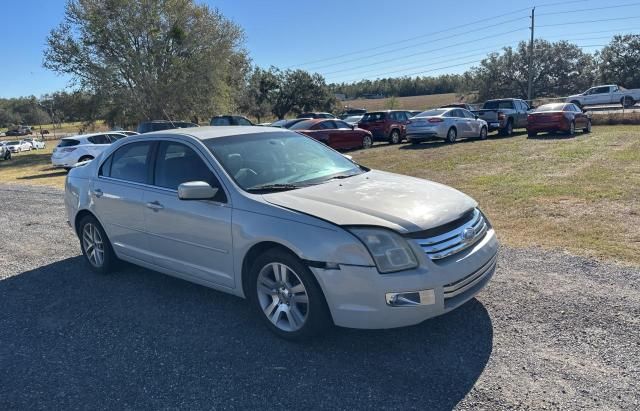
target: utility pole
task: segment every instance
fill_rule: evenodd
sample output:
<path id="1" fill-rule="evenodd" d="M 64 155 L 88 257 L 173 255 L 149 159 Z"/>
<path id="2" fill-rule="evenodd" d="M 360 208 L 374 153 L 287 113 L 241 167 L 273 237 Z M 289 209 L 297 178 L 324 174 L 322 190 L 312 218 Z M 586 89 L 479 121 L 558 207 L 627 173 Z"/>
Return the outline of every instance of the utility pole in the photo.
<path id="1" fill-rule="evenodd" d="M 528 92 L 527 97 L 531 106 L 533 97 L 532 92 L 533 70 L 534 39 L 535 19 L 535 6 L 531 12 L 531 24 L 530 28 L 531 32 L 531 38 L 529 48 L 528 76 Z"/>

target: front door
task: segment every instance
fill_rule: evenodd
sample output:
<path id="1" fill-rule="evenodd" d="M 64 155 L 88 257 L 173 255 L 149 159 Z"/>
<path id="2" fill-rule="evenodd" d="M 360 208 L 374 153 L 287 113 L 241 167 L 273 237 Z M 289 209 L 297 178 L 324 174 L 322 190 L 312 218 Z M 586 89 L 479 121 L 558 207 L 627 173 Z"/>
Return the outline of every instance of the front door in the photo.
<path id="1" fill-rule="evenodd" d="M 233 271 L 233 263 L 231 221 L 232 210 L 225 193 L 213 171 L 209 167 L 198 149 L 183 142 L 173 141 L 161 141 L 158 147 L 152 187 L 144 191 L 145 220 L 155 264 L 159 266 L 200 283 L 211 283 L 231 288 L 235 286 Z M 216 197 L 211 200 L 184 201 L 178 198 L 177 191 L 179 184 L 191 181 L 205 181 L 218 190 Z"/>
<path id="2" fill-rule="evenodd" d="M 126 256 L 146 262 L 152 262 L 149 251 L 149 245 L 145 234 L 144 215 L 143 189 L 148 182 L 148 172 L 151 161 L 152 143 L 148 142 L 137 142 L 122 146 L 105 160 L 100 167 L 97 180 L 92 183 L 91 194 L 96 215 L 100 216 L 101 222 L 117 254 Z"/>

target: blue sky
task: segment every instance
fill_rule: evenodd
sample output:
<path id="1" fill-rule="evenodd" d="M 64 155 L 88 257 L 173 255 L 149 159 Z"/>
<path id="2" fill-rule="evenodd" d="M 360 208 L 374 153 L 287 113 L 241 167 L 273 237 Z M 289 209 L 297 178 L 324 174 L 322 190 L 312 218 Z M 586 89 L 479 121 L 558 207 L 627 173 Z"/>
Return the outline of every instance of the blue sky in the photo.
<path id="1" fill-rule="evenodd" d="M 351 81 L 366 78 L 412 75 L 433 75 L 464 72 L 487 53 L 529 38 L 528 8 L 536 4 L 536 38 L 544 38 L 554 41 L 566 38 L 592 52 L 618 33 L 640 33 L 640 1 L 567 0 L 563 2 L 551 0 L 524 1 L 462 0 L 451 2 L 354 0 L 290 1 L 196 0 L 218 9 L 245 29 L 246 47 L 255 64 L 266 67 L 273 65 L 283 68 L 300 68 L 321 73 L 331 82 Z M 70 79 L 57 75 L 42 68 L 42 55 L 47 34 L 63 20 L 65 0 L 22 0 L 1 2 L 0 9 L 3 21 L 0 27 L 0 54 L 4 60 L 0 67 L 0 97 L 12 97 L 24 95 L 39 95 L 68 87 Z"/>

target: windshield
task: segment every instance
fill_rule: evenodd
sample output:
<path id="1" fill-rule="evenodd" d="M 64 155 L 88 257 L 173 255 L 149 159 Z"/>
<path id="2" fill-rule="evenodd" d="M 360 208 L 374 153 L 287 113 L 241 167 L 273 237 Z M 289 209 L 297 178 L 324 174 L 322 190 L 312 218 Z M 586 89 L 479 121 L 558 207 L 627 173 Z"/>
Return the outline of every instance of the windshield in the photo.
<path id="1" fill-rule="evenodd" d="M 443 114 L 449 110 L 443 109 L 436 109 L 434 110 L 430 110 L 422 112 L 416 115 L 415 117 L 426 117 L 439 116 Z"/>
<path id="2" fill-rule="evenodd" d="M 554 104 L 548 104 L 540 106 L 534 111 L 538 112 L 559 111 L 562 111 L 565 105 L 564 103 L 556 103 Z"/>
<path id="3" fill-rule="evenodd" d="M 334 178 L 342 178 L 364 173 L 363 169 L 345 157 L 313 139 L 293 132 L 282 131 L 231 136 L 204 140 L 205 144 L 222 165 L 227 172 L 242 189 L 249 191 L 264 191 L 283 189 L 294 189 L 302 186 L 321 183 Z"/>
<path id="4" fill-rule="evenodd" d="M 5 144 L 9 145 L 17 145 L 20 143 L 17 141 L 10 141 Z"/>

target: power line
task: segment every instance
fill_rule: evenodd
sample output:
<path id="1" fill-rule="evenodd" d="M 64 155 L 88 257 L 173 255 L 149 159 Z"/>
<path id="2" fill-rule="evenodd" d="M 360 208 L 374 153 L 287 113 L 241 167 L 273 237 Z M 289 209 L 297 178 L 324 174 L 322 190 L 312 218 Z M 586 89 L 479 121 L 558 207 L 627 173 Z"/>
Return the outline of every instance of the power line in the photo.
<path id="1" fill-rule="evenodd" d="M 398 48 L 391 50 L 354 58 L 350 56 L 351 58 L 342 62 L 333 63 L 321 66 L 309 67 L 308 70 L 318 70 L 324 68 L 345 64 L 351 62 L 355 60 L 359 60 L 397 52 L 430 43 L 443 40 L 447 40 L 453 38 L 463 36 L 480 31 L 485 31 L 489 27 L 494 27 L 494 25 L 490 26 L 486 26 L 456 34 L 449 36 L 438 38 L 432 39 L 426 42 L 422 42 Z M 515 18 L 504 22 L 498 23 L 500 24 L 512 22 L 522 20 L 527 18 L 527 16 Z"/>
<path id="2" fill-rule="evenodd" d="M 448 66 L 440 67 L 428 70 L 406 74 L 401 77 L 411 77 L 440 70 L 472 64 L 481 63 L 484 59 L 479 60 L 469 61 L 466 62 Z M 575 45 L 580 48 L 602 47 L 607 46 L 602 44 L 591 44 L 589 45 Z M 386 73 L 378 73 L 378 74 L 370 76 L 368 77 L 378 78 Z M 354 83 L 361 80 L 352 80 L 351 83 Z M 327 82 L 335 84 L 335 81 L 329 81 Z M 423 67 L 430 67 L 430 65 L 426 65 Z"/>
<path id="3" fill-rule="evenodd" d="M 591 8 L 576 10 L 561 11 L 553 12 L 541 13 L 537 16 L 542 16 L 551 15 L 580 13 L 581 12 L 601 10 L 607 10 L 615 8 L 620 8 L 627 7 L 636 6 L 640 5 L 640 2 L 636 2 L 630 3 L 620 5 L 616 5 L 601 7 Z"/>
<path id="4" fill-rule="evenodd" d="M 492 25 L 496 24 L 495 20 L 505 16 L 511 15 L 519 12 L 528 10 L 528 8 L 523 8 L 496 16 L 495 16 L 466 23 L 460 27 L 458 27 L 432 32 L 417 36 L 375 46 L 346 53 L 333 57 L 320 59 L 292 65 L 285 67 L 285 69 L 296 67 L 311 65 L 315 63 L 334 60 L 344 57 L 348 57 L 357 54 L 363 53 L 368 51 L 386 47 L 419 39 L 426 37 L 460 29 L 461 27 L 489 21 L 493 23 Z"/>
<path id="5" fill-rule="evenodd" d="M 566 22 L 553 24 L 541 25 L 537 27 L 545 27 L 564 26 L 574 24 L 594 23 L 598 22 L 613 21 L 625 20 L 634 19 L 640 18 L 640 16 L 631 16 L 629 17 L 612 18 L 606 19 L 593 20 L 585 21 L 580 21 Z"/>
<path id="6" fill-rule="evenodd" d="M 324 73 L 324 75 L 328 75 L 342 72 L 346 72 L 356 70 L 362 68 L 385 63 L 393 61 L 400 58 L 412 57 L 418 55 L 422 55 L 462 45 L 469 44 L 469 41 L 468 41 L 458 43 L 424 51 L 410 54 L 402 56 L 397 56 L 393 58 L 363 65 L 357 66 L 350 68 L 338 70 L 333 71 Z M 524 28 L 519 28 L 517 29 L 508 31 L 496 34 L 475 39 L 473 41 L 478 41 L 503 35 L 509 34 L 520 31 L 524 30 Z"/>

